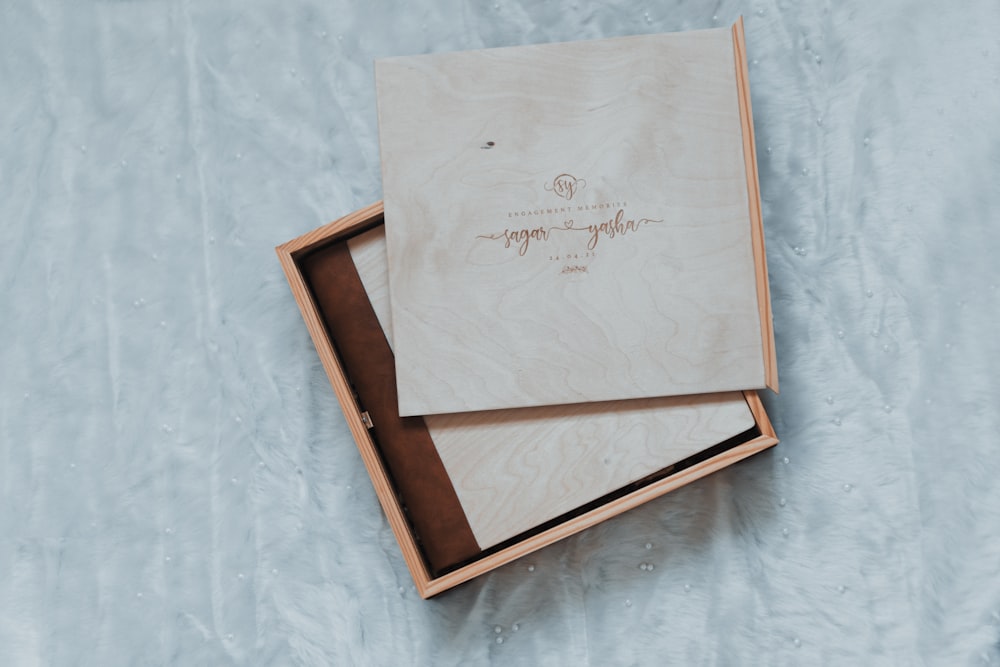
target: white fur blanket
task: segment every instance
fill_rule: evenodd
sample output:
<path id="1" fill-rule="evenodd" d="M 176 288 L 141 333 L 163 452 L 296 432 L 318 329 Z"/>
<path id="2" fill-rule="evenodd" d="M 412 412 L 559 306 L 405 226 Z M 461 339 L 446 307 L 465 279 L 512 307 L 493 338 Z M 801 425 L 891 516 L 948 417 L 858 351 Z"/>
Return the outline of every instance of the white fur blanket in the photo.
<path id="1" fill-rule="evenodd" d="M 972 0 L 961 7 L 896 1 L 663 3 L 522 0 L 381 2 L 67 2 L 30 0 L 0 3 L 0 665 L 257 665 L 1000 664 L 1000 272 L 1000 6 L 993 0 Z M 428 602 L 418 599 L 273 253 L 273 246 L 381 197 L 371 59 L 375 57 L 726 25 L 745 14 L 782 395 L 766 399 L 782 442 L 777 448 Z"/>

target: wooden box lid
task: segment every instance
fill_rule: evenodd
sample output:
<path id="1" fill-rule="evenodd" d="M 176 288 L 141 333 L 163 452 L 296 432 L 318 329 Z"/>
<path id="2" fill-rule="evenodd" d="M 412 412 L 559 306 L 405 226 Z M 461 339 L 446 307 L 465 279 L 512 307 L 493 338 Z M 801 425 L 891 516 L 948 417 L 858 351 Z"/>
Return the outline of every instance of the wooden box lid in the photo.
<path id="1" fill-rule="evenodd" d="M 777 387 L 742 22 L 724 29 L 377 60 L 376 71 L 392 316 L 400 415 L 422 415 Z"/>

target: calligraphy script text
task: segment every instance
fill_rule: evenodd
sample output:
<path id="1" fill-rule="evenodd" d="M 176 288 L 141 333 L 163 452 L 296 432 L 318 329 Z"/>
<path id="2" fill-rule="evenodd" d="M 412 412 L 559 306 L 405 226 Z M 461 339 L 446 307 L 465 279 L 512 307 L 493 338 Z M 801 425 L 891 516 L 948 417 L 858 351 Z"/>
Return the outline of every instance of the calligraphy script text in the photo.
<path id="1" fill-rule="evenodd" d="M 553 232 L 585 232 L 589 234 L 587 249 L 594 250 L 602 236 L 611 239 L 637 231 L 644 226 L 653 223 L 661 223 L 662 219 L 640 218 L 625 219 L 624 209 L 619 209 L 614 217 L 604 222 L 578 227 L 573 219 L 565 220 L 561 226 L 541 226 L 529 228 L 506 229 L 501 233 L 489 235 L 480 235 L 476 237 L 492 240 L 504 240 L 504 248 L 515 248 L 520 256 L 525 256 L 532 241 L 541 242 L 548 241 Z"/>

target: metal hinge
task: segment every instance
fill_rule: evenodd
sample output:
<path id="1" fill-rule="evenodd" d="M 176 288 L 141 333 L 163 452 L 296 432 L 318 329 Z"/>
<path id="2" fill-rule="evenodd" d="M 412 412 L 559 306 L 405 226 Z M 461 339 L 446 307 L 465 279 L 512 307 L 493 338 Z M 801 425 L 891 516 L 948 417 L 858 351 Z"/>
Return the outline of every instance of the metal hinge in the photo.
<path id="1" fill-rule="evenodd" d="M 374 425 L 372 420 L 368 411 L 363 411 L 360 416 L 363 423 L 368 429 L 372 429 Z"/>

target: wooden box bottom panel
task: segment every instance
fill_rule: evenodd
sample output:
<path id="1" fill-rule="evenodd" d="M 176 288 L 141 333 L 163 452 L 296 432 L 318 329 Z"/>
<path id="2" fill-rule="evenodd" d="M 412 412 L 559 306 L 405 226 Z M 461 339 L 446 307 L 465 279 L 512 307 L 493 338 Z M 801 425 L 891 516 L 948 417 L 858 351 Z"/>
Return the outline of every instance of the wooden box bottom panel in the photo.
<path id="1" fill-rule="evenodd" d="M 398 416 L 384 252 L 378 241 L 383 207 L 377 203 L 278 247 L 277 251 L 295 297 L 420 594 L 429 597 L 640 504 L 775 444 L 777 440 L 756 392 L 668 399 L 663 404 L 626 401 L 577 406 L 403 418 Z M 604 455 L 605 438 L 596 427 L 613 428 L 619 423 L 640 434 Z M 479 466 L 496 466 L 501 459 L 509 472 L 523 458 L 526 468 L 543 468 L 531 476 L 503 474 L 458 474 Z M 553 430 L 568 426 L 561 439 L 572 444 L 571 451 L 550 451 L 547 463 L 538 459 L 539 441 L 550 450 Z M 518 501 L 499 512 L 491 508 L 489 500 L 505 496 Z M 585 431 L 592 445 L 581 449 L 577 442 Z M 483 487 L 483 479 L 498 478 L 499 488 Z"/>

